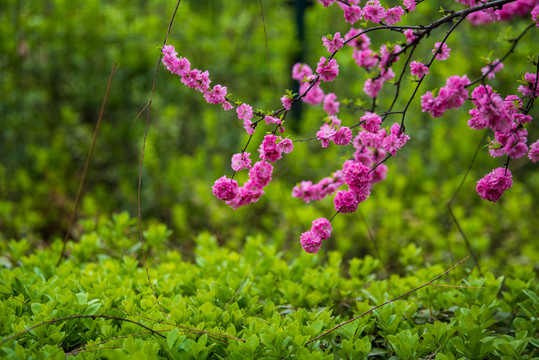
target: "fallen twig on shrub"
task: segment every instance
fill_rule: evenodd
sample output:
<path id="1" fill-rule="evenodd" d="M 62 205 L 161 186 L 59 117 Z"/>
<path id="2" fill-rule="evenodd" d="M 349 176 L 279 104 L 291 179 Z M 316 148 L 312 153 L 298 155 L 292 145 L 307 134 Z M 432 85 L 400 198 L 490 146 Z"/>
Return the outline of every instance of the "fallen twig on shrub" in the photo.
<path id="1" fill-rule="evenodd" d="M 402 298 L 420 289 L 433 284 L 432 283 L 446 275 L 455 268 L 469 258 L 469 255 L 463 259 L 440 275 L 426 283 L 407 292 L 383 303 L 379 305 L 373 307 L 367 311 L 351 319 L 337 325 L 314 338 L 306 342 L 304 346 L 306 346 L 311 343 L 330 333 L 339 328 L 364 316 L 372 312 L 377 309 L 386 305 Z"/>

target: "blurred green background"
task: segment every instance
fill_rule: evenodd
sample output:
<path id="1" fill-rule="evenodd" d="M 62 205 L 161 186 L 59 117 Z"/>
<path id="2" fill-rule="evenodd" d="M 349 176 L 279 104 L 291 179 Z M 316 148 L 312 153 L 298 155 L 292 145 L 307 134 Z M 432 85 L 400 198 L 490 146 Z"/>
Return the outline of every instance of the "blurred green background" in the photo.
<path id="1" fill-rule="evenodd" d="M 112 63 L 118 64 L 77 216 L 97 223 L 109 221 L 111 213 L 125 212 L 136 216 L 138 172 L 146 118 L 134 119 L 149 99 L 155 68 L 175 0 L 69 1 L 65 0 L 21 1 L 3 0 L 0 5 L 0 240 L 25 239 L 35 246 L 63 238 L 91 141 Z M 349 149 L 335 147 L 323 150 L 317 142 L 295 143 L 295 151 L 276 164 L 273 181 L 260 202 L 234 211 L 211 195 L 211 186 L 217 177 L 231 174 L 230 157 L 241 150 L 247 138 L 234 112 L 207 105 L 203 97 L 184 86 L 161 66 L 157 79 L 142 176 L 142 214 L 145 228 L 160 221 L 170 228 L 167 246 L 189 251 L 197 234 L 208 231 L 216 236 L 220 244 L 239 249 L 248 235 L 259 235 L 292 257 L 300 252 L 299 234 L 308 229 L 313 218 L 333 215 L 332 198 L 308 205 L 290 196 L 293 186 L 303 179 L 317 181 L 339 168 Z M 333 221 L 334 235 L 322 248 L 322 257 L 329 249 L 339 249 L 347 258 L 372 254 L 392 272 L 425 262 L 454 261 L 469 253 L 445 206 L 456 190 L 484 133 L 467 128 L 469 103 L 435 120 L 420 111 L 418 95 L 407 114 L 407 131 L 412 139 L 396 158 L 388 160 L 388 179 L 374 188 L 371 196 L 356 214 L 340 215 Z M 209 71 L 213 81 L 227 86 L 232 99 L 247 102 L 257 109 L 279 109 L 281 95 L 295 86 L 289 75 L 292 65 L 300 59 L 313 67 L 325 52 L 320 39 L 325 34 L 350 30 L 337 6 L 327 9 L 315 2 L 287 0 L 263 1 L 270 68 L 259 1 L 183 0 L 168 40 L 196 68 Z M 505 160 L 493 159 L 482 149 L 452 208 L 483 266 L 502 272 L 508 263 L 538 264 L 539 252 L 539 212 L 536 205 L 539 193 L 539 175 L 535 165 L 524 159 L 510 162 L 515 184 L 496 205 L 481 200 L 475 191 L 475 182 Z M 489 53 L 492 60 L 502 56 L 511 46 L 500 34 L 519 35 L 530 19 L 516 19 L 510 23 L 475 28 L 466 22 L 447 40 L 452 52 L 448 62 L 436 62 L 418 94 L 443 86 L 446 76 L 467 74 L 470 79 L 477 79 Z M 492 84 L 503 96 L 515 93 L 523 73 L 535 71 L 527 56 L 537 56 L 535 27 L 522 39 Z M 362 92 L 364 74 L 351 59 L 351 48 L 338 54 L 341 76 L 323 89 L 343 98 L 369 100 Z M 287 134 L 294 139 L 314 136 L 325 115 L 321 107 L 303 107 L 287 116 Z M 439 7 L 459 9 L 453 2 L 423 3 L 406 22 L 427 24 L 439 17 Z M 429 61 L 433 45 L 449 29 L 444 25 L 417 49 L 414 57 Z M 377 32 L 370 36 L 375 50 L 383 43 L 402 41 L 402 34 Z M 343 125 L 353 125 L 364 114 L 360 111 L 341 107 Z M 387 84 L 378 100 L 382 113 L 392 101 L 395 88 Z M 405 78 L 396 110 L 402 109 L 415 85 Z M 539 136 L 536 124 L 529 126 L 529 144 Z M 86 227 L 77 224 L 70 235 L 77 240 Z M 255 155 L 263 130 L 247 150 Z M 132 221 L 129 234 L 135 244 L 138 236 Z M 389 124 L 401 118 L 388 118 Z M 530 114 L 537 119 L 536 108 Z"/>

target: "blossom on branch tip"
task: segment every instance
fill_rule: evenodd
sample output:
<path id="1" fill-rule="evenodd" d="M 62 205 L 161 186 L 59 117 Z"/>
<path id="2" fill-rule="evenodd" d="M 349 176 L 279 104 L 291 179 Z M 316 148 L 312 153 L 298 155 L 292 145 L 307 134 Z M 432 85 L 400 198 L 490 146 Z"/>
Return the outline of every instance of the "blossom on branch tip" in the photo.
<path id="1" fill-rule="evenodd" d="M 321 245 L 322 240 L 311 231 L 307 231 L 307 232 L 302 233 L 300 237 L 301 244 L 304 250 L 308 253 L 316 254 L 319 250 Z"/>
<path id="2" fill-rule="evenodd" d="M 319 218 L 317 219 L 312 221 L 312 224 L 311 231 L 314 235 L 319 237 L 321 240 L 325 240 L 329 238 L 330 237 L 332 232 L 332 228 L 331 224 L 328 219 L 324 218 Z"/>
<path id="3" fill-rule="evenodd" d="M 283 97 L 281 97 L 281 101 L 284 108 L 288 111 L 290 110 L 292 103 L 292 99 L 287 95 L 283 95 Z"/>
<path id="4" fill-rule="evenodd" d="M 288 154 L 293 151 L 293 144 L 291 139 L 285 138 L 286 139 L 282 139 L 278 144 L 277 142 L 277 150 L 285 154 Z"/>
<path id="5" fill-rule="evenodd" d="M 512 186 L 513 182 L 511 172 L 507 169 L 500 167 L 490 173 L 486 175 L 481 179 L 477 183 L 476 190 L 479 195 L 485 200 L 493 202 L 497 202 L 505 191 Z"/>

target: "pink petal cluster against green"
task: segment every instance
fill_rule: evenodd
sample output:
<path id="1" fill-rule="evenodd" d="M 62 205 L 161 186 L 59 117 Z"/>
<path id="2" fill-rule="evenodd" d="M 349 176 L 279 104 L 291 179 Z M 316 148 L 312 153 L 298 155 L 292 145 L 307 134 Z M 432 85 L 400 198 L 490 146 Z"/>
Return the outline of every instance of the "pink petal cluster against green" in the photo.
<path id="1" fill-rule="evenodd" d="M 497 202 L 505 191 L 513 185 L 512 175 L 510 171 L 503 168 L 499 167 L 478 181 L 476 189 L 479 195 L 484 199 L 493 202 Z"/>

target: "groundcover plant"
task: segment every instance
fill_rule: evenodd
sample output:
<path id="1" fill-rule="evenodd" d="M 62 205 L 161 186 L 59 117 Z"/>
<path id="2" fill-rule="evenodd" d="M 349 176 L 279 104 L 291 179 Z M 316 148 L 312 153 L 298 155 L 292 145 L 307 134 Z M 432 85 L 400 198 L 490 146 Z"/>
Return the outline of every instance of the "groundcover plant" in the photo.
<path id="1" fill-rule="evenodd" d="M 241 71 L 226 69 L 213 77 L 202 61 L 182 52 L 183 42 L 168 39 L 188 25 L 177 21 L 183 9 L 198 6 L 177 0 L 160 50 L 150 100 L 136 118 L 145 125 L 138 175 L 138 219 L 125 212 L 108 215 L 89 214 L 70 232 L 92 151 L 88 156 L 66 236 L 33 250 L 34 241 L 24 238 L 2 242 L 0 351 L 6 358 L 217 358 L 528 359 L 539 358 L 539 288 L 537 284 L 537 243 L 533 215 L 539 180 L 533 169 L 539 158 L 539 143 L 534 123 L 534 100 L 539 94 L 539 57 L 533 40 L 539 28 L 539 2 L 530 0 L 460 1 L 439 4 L 410 0 L 399 2 L 320 0 L 312 5 L 332 25 L 331 33 L 317 33 L 320 23 L 308 35 L 318 37 L 314 61 L 294 62 L 281 77 L 293 78 L 294 89 L 278 89 L 272 82 L 272 61 L 281 51 L 272 41 L 272 28 L 264 16 L 283 4 L 256 3 L 264 36 L 256 41 L 265 51 L 270 90 L 249 88 L 267 101 L 254 106 L 230 95 L 236 81 L 241 81 Z M 166 91 L 173 99 L 183 86 L 232 122 L 218 129 L 205 120 L 203 129 L 220 137 L 239 129 L 242 133 L 233 139 L 239 151 L 226 155 L 228 172 L 190 190 L 193 198 L 199 192 L 210 193 L 222 202 L 207 200 L 214 210 L 211 215 L 225 220 L 251 206 L 273 231 L 228 239 L 201 230 L 188 254 L 175 248 L 174 232 L 158 220 L 143 221 L 144 160 L 155 166 L 151 151 L 158 141 L 151 138 L 152 110 L 165 103 L 153 100 L 158 83 L 174 82 Z M 352 223 L 363 222 L 373 256 L 349 257 L 344 250 L 355 247 Z M 440 237 L 423 246 L 381 240 L 404 220 L 411 223 L 400 236 L 408 238 Z M 447 217 L 426 210 L 438 192 L 444 194 Z M 428 169 L 420 164 L 432 152 L 439 152 L 440 163 Z M 170 184 L 183 181 L 187 174 L 167 172 Z M 456 208 L 457 196 L 469 198 L 469 209 Z M 457 121 L 436 131 L 431 128 L 453 116 Z M 447 190 L 435 183 L 446 177 L 455 177 Z M 251 56 L 248 51 L 231 49 L 233 59 Z M 506 223 L 517 224 L 515 230 L 496 234 Z M 114 65 L 103 104 L 113 90 Z M 193 168 L 211 168 L 216 162 L 200 161 Z M 291 180 L 297 184 L 283 191 L 291 176 L 314 176 Z M 411 213 L 401 210 L 400 203 L 413 203 Z M 310 228 L 289 227 L 286 223 L 304 224 L 307 218 Z M 514 243 L 511 254 L 496 251 L 497 243 L 502 250 Z M 416 140 L 421 146 L 413 147 L 418 155 L 405 155 Z M 228 20 L 240 27 L 244 18 Z M 451 249 L 458 236 L 460 251 Z M 250 226 L 248 217 L 236 227 Z M 298 109 L 310 115 L 303 122 Z M 171 74 L 156 76 L 166 68 Z M 450 225 L 457 231 L 447 236 Z M 269 197 L 266 205 L 255 207 Z"/>

